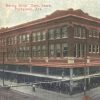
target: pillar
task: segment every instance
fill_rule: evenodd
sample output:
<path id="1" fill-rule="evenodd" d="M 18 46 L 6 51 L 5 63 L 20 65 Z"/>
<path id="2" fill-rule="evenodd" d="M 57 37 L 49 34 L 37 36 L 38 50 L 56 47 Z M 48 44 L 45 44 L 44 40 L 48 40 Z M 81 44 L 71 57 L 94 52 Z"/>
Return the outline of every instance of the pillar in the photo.
<path id="1" fill-rule="evenodd" d="M 73 68 L 70 68 L 70 88 L 69 86 L 70 90 L 70 94 L 72 94 L 73 90 L 73 78 L 72 80 L 73 76 Z"/>
<path id="2" fill-rule="evenodd" d="M 30 73 L 32 73 L 32 66 L 30 64 Z"/>
<path id="3" fill-rule="evenodd" d="M 49 75 L 49 68 L 47 66 L 46 71 L 46 75 Z"/>
<path id="4" fill-rule="evenodd" d="M 88 85 L 89 87 L 87 88 L 90 88 L 90 76 L 88 79 Z M 89 75 L 89 67 L 87 67 L 87 75 Z"/>

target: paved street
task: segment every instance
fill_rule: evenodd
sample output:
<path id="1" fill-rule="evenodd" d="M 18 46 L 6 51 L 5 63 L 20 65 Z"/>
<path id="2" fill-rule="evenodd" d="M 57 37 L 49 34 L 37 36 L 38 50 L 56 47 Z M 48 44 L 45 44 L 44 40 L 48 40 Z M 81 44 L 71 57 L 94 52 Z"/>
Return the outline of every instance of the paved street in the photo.
<path id="1" fill-rule="evenodd" d="M 100 96 L 98 97 L 93 98 L 90 100 L 100 100 Z"/>
<path id="2" fill-rule="evenodd" d="M 0 100 L 83 100 L 83 98 L 84 94 L 82 93 L 76 94 L 71 96 L 67 94 L 63 94 L 58 92 L 59 93 L 55 92 L 46 90 L 40 88 L 36 88 L 36 91 L 34 92 L 31 86 L 24 86 L 20 87 L 12 87 L 11 90 L 5 90 L 1 88 L 0 89 Z M 91 100 L 100 100 L 100 87 L 92 89 L 91 90 L 86 92 L 87 95 L 91 97 Z M 7 84 L 12 85 L 16 83 L 12 83 L 12 84 L 6 81 L 5 84 Z"/>
<path id="3" fill-rule="evenodd" d="M 44 100 L 46 99 L 42 99 L 38 97 L 27 94 L 26 94 L 19 92 L 8 89 L 0 88 L 0 100 Z"/>

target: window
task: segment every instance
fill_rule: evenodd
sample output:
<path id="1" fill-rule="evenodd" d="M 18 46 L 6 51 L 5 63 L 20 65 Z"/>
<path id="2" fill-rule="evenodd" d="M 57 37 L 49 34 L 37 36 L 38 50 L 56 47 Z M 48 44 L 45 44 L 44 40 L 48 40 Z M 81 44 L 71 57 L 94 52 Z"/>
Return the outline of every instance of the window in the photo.
<path id="1" fill-rule="evenodd" d="M 92 37 L 92 31 L 90 29 L 89 33 L 89 37 Z"/>
<path id="2" fill-rule="evenodd" d="M 42 40 L 46 40 L 46 32 L 44 30 L 41 35 L 42 35 Z"/>
<path id="3" fill-rule="evenodd" d="M 8 37 L 8 45 L 12 45 L 14 43 L 13 38 L 14 37 Z M 2 39 L 2 43 L 3 45 L 3 41 Z"/>
<path id="4" fill-rule="evenodd" d="M 67 57 L 68 55 L 68 44 L 67 43 L 63 43 L 62 46 L 62 55 L 63 57 Z"/>
<path id="5" fill-rule="evenodd" d="M 65 26 L 63 27 L 62 28 L 62 38 L 64 38 L 68 37 L 68 28 L 69 27 Z"/>
<path id="6" fill-rule="evenodd" d="M 29 47 L 30 46 L 26 46 L 24 47 L 25 49 L 25 57 L 29 57 L 30 56 Z"/>
<path id="7" fill-rule="evenodd" d="M 36 42 L 36 33 L 33 33 L 32 36 L 32 41 L 35 42 Z"/>
<path id="8" fill-rule="evenodd" d="M 41 50 L 42 54 L 41 52 L 43 58 L 44 57 L 46 56 L 46 45 L 42 45 Z"/>
<path id="9" fill-rule="evenodd" d="M 96 37 L 97 33 L 96 30 L 92 30 L 93 37 Z"/>
<path id="10" fill-rule="evenodd" d="M 23 52 L 23 47 L 19 47 L 19 53 L 18 54 L 21 59 L 23 56 L 24 50 Z"/>
<path id="11" fill-rule="evenodd" d="M 41 33 L 39 31 L 37 34 L 37 41 L 40 41 L 41 39 Z"/>
<path id="12" fill-rule="evenodd" d="M 77 57 L 81 57 L 81 44 L 78 43 L 77 46 Z"/>
<path id="13" fill-rule="evenodd" d="M 55 31 L 55 38 L 58 39 L 62 36 L 60 36 L 61 32 L 61 29 L 60 28 L 56 28 Z"/>
<path id="14" fill-rule="evenodd" d="M 14 36 L 14 41 L 15 45 L 17 42 L 17 38 L 18 37 Z"/>
<path id="15" fill-rule="evenodd" d="M 74 35 L 75 37 L 79 37 L 80 35 L 78 31 L 78 27 L 75 27 L 74 30 Z"/>
<path id="16" fill-rule="evenodd" d="M 92 53 L 92 45 L 89 45 L 89 53 Z"/>
<path id="17" fill-rule="evenodd" d="M 77 57 L 77 44 L 74 44 L 74 57 Z"/>
<path id="18" fill-rule="evenodd" d="M 37 46 L 37 57 L 40 57 L 41 55 L 41 46 Z"/>
<path id="19" fill-rule="evenodd" d="M 97 45 L 96 48 L 96 52 L 99 53 L 99 45 Z"/>
<path id="20" fill-rule="evenodd" d="M 84 27 L 76 26 L 75 25 L 74 32 L 74 37 L 78 38 L 82 38 L 82 39 L 86 38 L 86 29 Z"/>
<path id="21" fill-rule="evenodd" d="M 94 37 L 99 38 L 99 32 L 96 30 L 90 30 L 89 33 L 89 37 Z"/>
<path id="22" fill-rule="evenodd" d="M 26 40 L 28 43 L 30 39 L 30 35 L 28 34 L 26 34 Z"/>
<path id="23" fill-rule="evenodd" d="M 93 45 L 92 48 L 93 53 L 95 53 L 95 45 Z"/>
<path id="24" fill-rule="evenodd" d="M 82 29 L 81 38 L 86 38 L 86 29 L 84 28 Z"/>
<path id="25" fill-rule="evenodd" d="M 23 42 L 22 41 L 22 35 L 20 35 L 19 38 L 19 43 Z"/>
<path id="26" fill-rule="evenodd" d="M 61 45 L 60 44 L 56 44 L 56 48 L 55 49 L 56 53 L 56 57 L 60 57 L 61 55 Z"/>
<path id="27" fill-rule="evenodd" d="M 22 34 L 22 41 L 25 41 L 26 39 L 25 33 L 23 36 Z"/>
<path id="28" fill-rule="evenodd" d="M 54 29 L 50 29 L 49 32 L 49 39 L 54 39 Z"/>
<path id="29" fill-rule="evenodd" d="M 33 46 L 32 49 L 32 57 L 36 57 L 37 51 L 36 50 L 36 46 Z"/>
<path id="30" fill-rule="evenodd" d="M 75 44 L 74 45 L 74 57 L 84 57 L 86 54 L 86 44 L 82 43 L 77 43 Z"/>
<path id="31" fill-rule="evenodd" d="M 49 55 L 50 57 L 54 57 L 55 56 L 54 45 L 55 44 L 50 44 L 49 47 Z"/>

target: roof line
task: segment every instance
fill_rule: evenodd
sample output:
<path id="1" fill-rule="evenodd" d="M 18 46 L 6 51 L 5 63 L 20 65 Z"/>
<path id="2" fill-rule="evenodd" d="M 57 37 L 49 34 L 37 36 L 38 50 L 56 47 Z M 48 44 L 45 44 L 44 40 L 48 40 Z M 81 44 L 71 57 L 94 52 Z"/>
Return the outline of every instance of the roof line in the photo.
<path id="1" fill-rule="evenodd" d="M 17 28 L 9 30 L 4 31 L 7 32 L 9 31 L 18 29 L 30 26 L 39 24 L 51 21 L 57 19 L 63 18 L 67 17 L 72 16 L 85 19 L 86 20 L 92 21 L 95 22 L 100 23 L 100 22 L 99 22 L 95 20 L 83 17 L 78 15 L 73 14 L 70 14 L 66 15 L 54 18 L 51 19 L 38 22 L 27 25 L 19 27 L 18 26 L 10 27 L 12 28 L 17 27 Z M 26 24 L 27 24 L 27 23 L 26 22 Z"/>

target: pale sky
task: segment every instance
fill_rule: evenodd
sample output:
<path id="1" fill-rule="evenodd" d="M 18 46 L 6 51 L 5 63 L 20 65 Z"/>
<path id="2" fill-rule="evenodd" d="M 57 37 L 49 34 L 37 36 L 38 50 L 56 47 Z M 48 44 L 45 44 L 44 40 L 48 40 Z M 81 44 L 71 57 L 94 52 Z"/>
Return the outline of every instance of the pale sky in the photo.
<path id="1" fill-rule="evenodd" d="M 89 15 L 99 18 L 100 18 L 100 0 L 0 0 L 0 27 L 9 27 L 24 23 L 34 20 L 45 17 L 45 16 L 50 14 L 56 10 L 66 10 L 70 8 L 77 9 L 81 9 L 85 12 L 89 13 Z"/>

